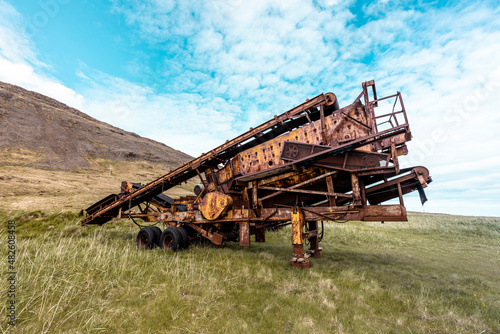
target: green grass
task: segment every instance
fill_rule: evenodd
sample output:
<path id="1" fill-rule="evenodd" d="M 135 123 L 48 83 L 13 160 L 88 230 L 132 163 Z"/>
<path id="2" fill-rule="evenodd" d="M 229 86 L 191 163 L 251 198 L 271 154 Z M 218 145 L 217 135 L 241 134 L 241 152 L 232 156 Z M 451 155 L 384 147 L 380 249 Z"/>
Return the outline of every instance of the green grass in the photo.
<path id="1" fill-rule="evenodd" d="M 249 249 L 230 242 L 224 249 L 205 244 L 194 245 L 189 250 L 176 253 L 159 250 L 138 250 L 135 246 L 136 227 L 127 221 L 113 222 L 101 227 L 79 227 L 77 214 L 65 212 L 0 213 L 3 227 L 10 217 L 17 221 L 17 324 L 15 332 L 36 333 L 70 332 L 153 333 L 284 333 L 498 333 L 500 328 L 500 219 L 438 215 L 411 214 L 409 223 L 371 223 L 325 224 L 323 259 L 311 259 L 312 267 L 306 270 L 293 268 L 288 264 L 292 256 L 290 228 L 266 234 L 266 243 L 253 243 Z M 5 321 L 6 306 L 2 303 L 1 331 L 12 331 Z M 0 238 L 2 247 L 6 251 L 6 229 L 2 228 Z M 2 279 L 2 292 L 6 287 L 6 280 Z"/>

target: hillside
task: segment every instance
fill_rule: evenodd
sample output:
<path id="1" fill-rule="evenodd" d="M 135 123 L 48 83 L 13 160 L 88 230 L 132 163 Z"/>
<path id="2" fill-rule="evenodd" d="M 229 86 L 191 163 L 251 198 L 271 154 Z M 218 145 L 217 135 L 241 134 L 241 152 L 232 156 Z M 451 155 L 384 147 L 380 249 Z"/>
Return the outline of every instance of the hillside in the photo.
<path id="1" fill-rule="evenodd" d="M 174 167 L 193 158 L 164 144 L 115 127 L 95 119 L 82 112 L 46 96 L 0 81 L 0 165 L 30 166 L 66 170 L 82 167 L 89 167 L 94 159 L 99 159 L 115 161 L 145 161 L 161 164 L 167 167 Z"/>

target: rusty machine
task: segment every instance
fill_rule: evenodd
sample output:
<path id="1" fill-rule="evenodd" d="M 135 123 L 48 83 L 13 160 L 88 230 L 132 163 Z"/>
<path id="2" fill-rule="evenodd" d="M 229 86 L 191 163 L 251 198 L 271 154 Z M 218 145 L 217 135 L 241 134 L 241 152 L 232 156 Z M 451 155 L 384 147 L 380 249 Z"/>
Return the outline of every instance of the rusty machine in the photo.
<path id="1" fill-rule="evenodd" d="M 110 195 L 86 209 L 86 216 L 80 224 L 103 224 L 115 218 L 140 218 L 147 222 L 161 223 L 164 227 L 163 231 L 157 226 L 142 227 L 137 236 L 137 246 L 143 248 L 152 248 L 156 246 L 175 251 L 188 247 L 190 242 L 198 238 L 205 238 L 214 244 L 222 246 L 228 241 L 237 241 L 243 246 L 250 246 L 250 235 L 255 235 L 255 242 L 264 242 L 266 233 L 269 229 L 291 224 L 293 251 L 292 265 L 301 268 L 310 267 L 309 257 L 322 257 L 322 250 L 319 246 L 322 236 L 322 221 L 407 221 L 407 216 L 402 196 L 415 190 L 419 192 L 422 204 L 427 200 L 423 189 L 432 180 L 426 167 L 400 168 L 399 157 L 408 154 L 406 143 L 412 138 L 401 93 L 378 99 L 374 81 L 362 83 L 362 91 L 352 104 L 340 108 L 334 93 L 321 94 L 254 128 L 145 185 L 123 182 L 120 193 Z M 200 178 L 193 195 L 173 200 L 162 192 L 192 178 Z M 304 245 L 307 239 L 310 248 L 305 252 Z M 381 204 L 393 199 L 392 204 Z M 386 108 L 382 113 L 377 110 Z"/>

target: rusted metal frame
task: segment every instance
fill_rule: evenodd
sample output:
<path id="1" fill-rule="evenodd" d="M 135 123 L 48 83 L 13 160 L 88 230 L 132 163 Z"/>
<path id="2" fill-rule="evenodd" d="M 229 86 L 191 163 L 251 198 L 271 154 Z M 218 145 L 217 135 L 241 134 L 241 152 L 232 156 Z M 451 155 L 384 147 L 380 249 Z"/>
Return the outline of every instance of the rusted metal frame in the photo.
<path id="1" fill-rule="evenodd" d="M 398 91 L 397 93 L 399 97 L 401 106 L 402 108 L 403 114 L 405 119 L 405 123 L 408 124 L 408 120 L 407 115 L 405 111 L 405 109 L 402 97 L 401 98 L 401 93 Z"/>
<path id="2" fill-rule="evenodd" d="M 375 133 L 378 133 L 378 128 L 376 123 L 375 116 L 374 107 L 378 106 L 376 90 L 374 81 L 372 80 L 373 81 L 362 83 L 363 91 L 358 98 L 359 99 L 363 96 L 364 96 L 365 104 L 365 109 L 371 117 L 372 125 L 372 130 L 373 128 Z M 373 96 L 375 100 L 371 102 L 369 101 L 368 86 L 372 86 Z"/>
<path id="3" fill-rule="evenodd" d="M 398 178 L 391 180 L 386 180 L 382 183 L 366 189 L 366 194 L 368 195 L 372 193 L 387 187 L 395 185 L 398 183 L 402 182 L 416 178 L 416 176 L 414 172 L 410 173 L 410 174 L 398 177 Z"/>
<path id="4" fill-rule="evenodd" d="M 391 127 L 395 127 L 395 126 L 392 121 L 392 118 L 395 116 L 391 115 L 390 119 L 389 117 L 389 122 L 391 125 Z M 398 124 L 397 119 L 394 118 L 396 122 L 396 126 L 398 126 Z"/>
<path id="5" fill-rule="evenodd" d="M 368 80 L 368 85 L 372 87 L 373 99 L 376 108 L 378 105 L 378 98 L 376 88 L 375 82 L 374 80 L 370 80 L 369 82 Z"/>
<path id="6" fill-rule="evenodd" d="M 312 123 L 312 121 L 310 117 L 310 111 L 308 110 L 307 109 L 305 115 L 309 123 Z"/>
<path id="7" fill-rule="evenodd" d="M 148 201 L 148 211 L 151 212 L 158 212 L 165 209 L 166 208 L 156 203 Z"/>
<path id="8" fill-rule="evenodd" d="M 309 227 L 309 228 L 308 232 L 305 232 L 303 233 L 305 238 L 309 239 L 310 238 L 318 235 L 316 228 L 311 227 L 311 225 Z M 314 224 L 316 222 L 309 222 L 309 224 L 310 224 Z"/>
<path id="9" fill-rule="evenodd" d="M 272 217 L 273 216 L 278 212 L 278 208 L 276 207 L 275 206 L 275 210 L 264 218 L 263 220 L 265 221 Z"/>
<path id="10" fill-rule="evenodd" d="M 355 168 L 351 169 L 347 168 L 337 167 L 327 164 L 323 164 L 320 162 L 315 162 L 310 165 L 311 166 L 325 168 L 331 169 L 337 171 L 347 172 L 351 172 L 356 171 L 356 172 L 365 171 L 379 171 L 377 170 L 383 171 L 387 170 L 387 167 L 383 166 L 379 167 L 363 167 L 363 169 Z M 388 167 L 391 168 L 393 167 Z M 377 174 L 379 173 L 374 173 Z"/>
<path id="11" fill-rule="evenodd" d="M 136 190 L 135 191 L 124 196 L 118 200 L 108 205 L 82 221 L 82 226 L 107 212 L 114 212 L 119 206 L 124 205 L 128 202 L 129 209 L 145 201 L 150 197 L 156 195 L 160 192 L 158 187 L 161 186 L 162 191 L 164 188 L 163 186 L 167 181 L 171 187 L 178 183 L 188 179 L 193 176 L 185 173 L 185 165 L 176 170 L 167 174 L 164 176 Z M 173 176 L 184 176 L 184 178 L 180 177 L 177 181 L 178 182 L 170 183 Z M 177 173 L 178 169 L 181 172 Z"/>
<path id="12" fill-rule="evenodd" d="M 306 268 L 310 267 L 310 261 L 305 257 L 304 250 L 304 231 L 305 219 L 304 214 L 300 207 L 294 207 L 291 214 L 292 228 L 292 241 L 294 253 L 294 257 L 291 261 L 291 265 L 295 267 L 302 268 Z"/>
<path id="13" fill-rule="evenodd" d="M 402 110 L 399 111 L 393 112 L 377 116 L 376 115 L 376 119 L 384 117 L 391 116 L 403 113 L 405 112 Z"/>
<path id="14" fill-rule="evenodd" d="M 370 130 L 371 132 L 372 128 L 356 119 L 350 116 L 343 112 L 341 112 L 341 116 L 342 115 L 357 123 Z"/>
<path id="15" fill-rule="evenodd" d="M 377 124 L 378 127 L 379 125 L 379 127 L 384 124 L 386 123 L 390 123 L 390 120 L 386 120 L 388 121 L 384 121 L 382 122 Z M 393 128 L 392 124 L 391 122 L 391 125 Z"/>
<path id="16" fill-rule="evenodd" d="M 324 102 L 325 98 L 324 99 L 323 93 L 310 100 L 278 116 L 269 121 L 264 123 L 253 129 L 220 146 L 214 150 L 217 153 L 221 152 L 229 148 L 238 142 L 242 142 L 254 136 L 255 132 L 256 133 L 262 132 L 268 129 L 277 124 L 283 123 L 285 120 L 292 119 L 302 114 L 306 110 L 314 106 Z"/>
<path id="17" fill-rule="evenodd" d="M 392 137 L 401 133 L 407 132 L 407 126 L 401 126 L 396 128 L 388 129 L 370 136 L 364 137 L 336 147 L 317 153 L 299 160 L 294 161 L 293 164 L 298 165 L 305 163 L 311 163 L 316 160 L 326 157 L 334 153 L 338 152 L 337 154 L 346 152 L 353 149 L 370 144 L 377 141 Z"/>
<path id="18" fill-rule="evenodd" d="M 297 189 L 284 188 L 274 187 L 260 187 L 260 189 L 265 190 L 272 190 L 286 192 L 301 193 L 315 195 L 334 196 L 341 197 L 352 198 L 352 195 L 339 193 L 332 193 L 320 191 L 307 190 Z M 260 200 L 263 201 L 262 197 Z"/>
<path id="19" fill-rule="evenodd" d="M 330 193 L 335 193 L 333 182 L 333 179 L 331 175 L 330 175 L 326 177 L 327 191 Z M 327 196 L 329 203 L 330 206 L 336 206 L 336 197 L 334 196 Z"/>
<path id="20" fill-rule="evenodd" d="M 395 108 L 398 100 L 400 96 L 398 94 L 395 100 L 393 105 L 392 112 L 393 114 L 397 125 L 399 126 L 399 123 L 396 116 L 395 117 L 396 113 L 394 113 Z"/>
<path id="21" fill-rule="evenodd" d="M 365 110 L 367 113 L 371 113 L 373 112 L 373 108 L 370 106 L 369 95 L 367 89 L 367 87 L 363 86 L 364 96 L 364 104 Z"/>
<path id="22" fill-rule="evenodd" d="M 377 103 L 381 101 L 396 97 L 397 96 L 398 96 L 399 91 L 398 93 L 391 95 L 380 98 L 375 99 L 370 102 L 372 103 Z"/>
<path id="23" fill-rule="evenodd" d="M 399 205 L 371 205 L 366 207 L 365 213 L 361 220 L 366 221 L 407 221 L 407 215 L 406 210 L 403 206 Z"/>
<path id="24" fill-rule="evenodd" d="M 228 163 L 230 167 L 231 176 L 231 180 L 229 181 L 233 182 L 235 173 L 234 172 L 233 160 L 229 158 Z M 228 186 L 231 187 L 231 186 L 232 185 Z"/>
<path id="25" fill-rule="evenodd" d="M 201 203 L 202 201 L 202 195 L 205 193 L 206 189 L 205 187 L 196 198 L 194 201 L 194 203 Z"/>
<path id="26" fill-rule="evenodd" d="M 391 205 L 369 205 L 367 206 L 361 206 L 354 210 L 346 206 L 337 207 L 339 211 L 326 212 L 324 211 L 313 211 L 309 209 L 325 209 L 325 207 L 302 207 L 306 213 L 306 221 L 311 221 L 328 220 L 332 221 L 341 219 L 346 221 L 351 220 L 364 220 L 366 208 L 377 207 L 382 209 Z M 248 218 L 244 217 L 240 217 L 222 220 L 212 221 L 205 220 L 189 221 L 182 221 L 183 223 L 204 224 L 229 223 L 236 223 L 251 222 L 257 224 L 261 224 L 265 226 L 271 226 L 280 221 L 286 221 L 290 219 L 290 210 L 288 210 L 288 214 L 280 211 L 266 221 L 261 217 L 257 218 L 253 217 Z M 398 219 L 387 218 L 392 216 L 384 216 L 384 221 L 401 221 L 401 216 L 394 217 Z M 401 207 L 398 203 L 397 207 Z M 382 219 L 374 219 L 379 221 Z M 335 209 L 330 207 L 329 209 Z"/>
<path id="27" fill-rule="evenodd" d="M 122 218 L 141 218 L 154 217 L 158 217 L 159 215 L 159 213 L 131 213 L 121 212 L 119 216 L 117 217 Z"/>
<path id="28" fill-rule="evenodd" d="M 343 170 L 344 168 L 344 171 L 346 166 L 349 153 L 350 152 L 345 152 L 344 155 L 344 159 L 342 167 Z"/>
<path id="29" fill-rule="evenodd" d="M 216 158 L 216 155 L 237 144 L 253 137 L 255 133 L 262 132 L 280 122 L 293 118 L 301 114 L 306 109 L 325 101 L 324 94 L 322 94 L 288 111 L 272 120 L 268 121 L 253 129 L 231 140 L 211 151 L 188 163 L 183 164 L 182 166 L 150 183 L 132 193 L 127 196 L 123 200 L 119 200 L 90 215 L 82 221 L 82 226 L 105 213 L 112 210 L 124 203 L 133 197 L 138 197 L 138 195 L 145 195 L 150 193 L 161 193 L 156 189 L 161 185 L 161 192 L 168 189 L 164 188 L 166 179 L 170 187 L 174 186 L 180 182 L 185 181 L 191 177 L 181 178 L 176 182 L 170 183 L 172 177 L 176 177 L 190 175 L 193 170 L 206 163 L 212 159 Z M 136 205 L 144 201 L 145 200 L 138 200 Z"/>
<path id="30" fill-rule="evenodd" d="M 384 167 L 379 167 L 368 170 L 366 170 L 358 171 L 358 175 L 359 177 L 364 176 L 370 176 L 386 174 L 394 174 L 394 176 L 396 175 L 395 172 L 395 168 L 393 167 L 388 168 Z M 400 172 L 403 172 L 403 170 L 400 170 Z"/>
<path id="31" fill-rule="evenodd" d="M 291 167 L 298 171 L 297 167 L 311 164 L 315 161 L 331 155 L 336 155 L 341 154 L 359 147 L 374 143 L 404 133 L 409 133 L 408 127 L 406 124 L 399 127 L 388 129 L 378 133 L 368 136 L 328 149 L 289 163 L 276 167 L 274 170 L 277 174 L 279 170 L 289 170 Z M 263 174 L 261 172 L 255 172 L 236 178 L 237 181 L 245 180 L 249 180 L 257 175 Z M 269 171 L 274 171 L 270 169 Z"/>
<path id="32" fill-rule="evenodd" d="M 274 182 L 284 179 L 301 174 L 297 171 L 292 171 L 290 172 L 289 172 L 274 176 L 258 180 L 258 186 L 261 186 Z"/>
<path id="33" fill-rule="evenodd" d="M 327 144 L 326 131 L 325 121 L 324 110 L 324 106 L 322 103 L 320 106 L 320 116 L 321 132 L 323 144 L 325 145 Z"/>
<path id="34" fill-rule="evenodd" d="M 220 185 L 218 181 L 218 179 L 216 171 L 212 170 L 211 170 L 209 175 L 212 181 L 212 182 L 215 186 L 217 190 L 223 192 Z"/>
<path id="35" fill-rule="evenodd" d="M 141 203 L 138 205 L 137 206 L 140 212 L 144 214 L 145 213 L 146 213 L 145 209 L 141 208 L 143 207 L 140 205 L 144 203 Z"/>
<path id="36" fill-rule="evenodd" d="M 259 201 L 258 194 L 258 190 L 257 181 L 252 181 L 252 186 L 251 188 L 252 190 L 251 207 L 256 217 L 259 217 L 260 215 L 260 206 L 261 202 Z"/>
<path id="37" fill-rule="evenodd" d="M 319 248 L 319 246 L 318 225 L 316 221 L 312 222 L 308 222 L 308 230 L 309 230 L 305 235 L 305 236 L 309 241 L 310 245 L 308 253 L 313 257 L 317 258 L 321 258 L 322 257 L 321 248 Z"/>
<path id="38" fill-rule="evenodd" d="M 207 181 L 203 179 L 203 178 L 200 172 L 199 173 L 199 168 L 196 168 L 195 170 L 203 185 L 205 189 L 208 187 Z"/>
<path id="39" fill-rule="evenodd" d="M 358 206 L 362 205 L 359 180 L 357 175 L 355 172 L 351 172 L 351 177 L 352 193 L 352 197 L 355 205 Z"/>
<path id="40" fill-rule="evenodd" d="M 386 169 L 388 168 L 390 163 L 391 155 L 387 155 L 385 163 L 387 163 L 384 165 L 386 166 L 382 168 Z"/>
<path id="41" fill-rule="evenodd" d="M 401 183 L 399 182 L 397 183 L 398 193 L 399 201 L 401 206 L 404 206 L 403 196 L 401 187 Z"/>
<path id="42" fill-rule="evenodd" d="M 314 150 L 315 147 L 319 145 L 316 145 L 312 144 L 311 146 L 310 153 L 308 154 L 313 154 Z"/>
<path id="43" fill-rule="evenodd" d="M 273 221 L 275 222 L 266 223 L 268 222 L 254 222 L 255 228 L 260 228 L 265 227 L 263 228 L 276 227 L 282 227 L 290 225 L 292 223 L 289 221 L 289 217 L 288 219 L 283 219 L 283 220 L 279 222 Z M 282 221 L 286 221 L 287 222 L 282 222 Z"/>
<path id="44" fill-rule="evenodd" d="M 344 212 L 340 212 L 336 213 L 332 212 L 325 213 L 321 213 L 313 211 L 308 208 L 304 207 L 301 208 L 305 211 L 306 211 L 323 219 L 332 220 L 336 220 L 342 218 L 347 214 L 348 210 L 347 210 Z M 333 214 L 340 214 L 340 216 L 335 218 L 328 216 Z"/>
<path id="45" fill-rule="evenodd" d="M 403 111 L 399 111 L 401 112 L 394 112 L 396 113 L 382 115 L 376 119 L 389 116 L 388 120 L 384 121 L 385 122 L 378 123 L 378 126 L 382 125 L 386 123 L 390 123 L 391 127 L 395 128 L 397 127 L 404 126 L 408 127 L 408 124 L 406 120 L 405 123 L 401 124 L 400 123 L 397 116 L 399 114 L 403 114 L 403 115 L 406 119 L 406 113 Z M 391 119 L 394 119 L 396 125 L 395 126 Z"/>
<path id="46" fill-rule="evenodd" d="M 378 124 L 379 125 L 381 125 L 388 122 L 394 127 L 393 123 L 392 123 L 391 119 L 394 118 L 396 125 L 396 126 L 400 126 L 399 121 L 397 117 L 398 114 L 403 114 L 405 121 L 405 123 L 400 125 L 408 125 L 408 121 L 403 102 L 400 92 L 396 93 L 398 94 L 393 95 L 380 99 L 379 100 L 379 101 L 384 100 L 390 98 L 396 97 L 396 98 L 394 102 L 392 112 L 390 113 L 385 114 L 376 116 L 375 119 L 378 119 L 389 116 L 389 120 Z M 401 106 L 401 110 L 395 112 L 394 110 L 396 105 L 399 100 Z"/>
<path id="47" fill-rule="evenodd" d="M 427 186 L 427 182 L 421 174 L 417 173 L 417 178 L 423 188 L 426 188 Z"/>
<path id="48" fill-rule="evenodd" d="M 333 171 L 318 176 L 300 183 L 294 185 L 286 189 L 292 189 L 299 188 L 303 186 L 319 180 L 325 177 L 327 177 L 337 173 L 337 171 Z M 260 199 L 261 202 L 270 198 L 274 197 L 283 193 L 283 191 L 278 191 L 278 192 L 268 195 Z"/>
<path id="49" fill-rule="evenodd" d="M 364 89 L 356 98 L 354 101 L 354 103 L 357 102 L 361 102 L 361 97 L 365 96 L 364 95 Z"/>
<path id="50" fill-rule="evenodd" d="M 198 225 L 197 224 L 189 223 L 184 222 L 185 225 L 195 230 L 201 234 L 201 235 L 215 244 L 220 246 L 224 245 L 226 241 L 226 237 L 225 237 L 221 234 L 217 232 L 211 232 L 204 229 Z"/>
<path id="51" fill-rule="evenodd" d="M 237 223 L 248 222 L 264 224 L 273 224 L 277 222 L 290 220 L 290 214 L 293 209 L 291 206 L 286 206 L 280 207 L 279 206 L 272 208 L 263 208 L 261 217 L 253 217 L 251 209 L 243 209 L 233 210 L 231 217 L 217 219 L 217 220 L 210 221 L 204 218 L 200 215 L 195 217 L 193 221 L 187 220 L 188 216 L 188 212 L 179 212 L 174 217 L 173 221 L 184 223 L 189 223 L 198 225 L 205 224 L 211 225 L 219 223 Z M 338 206 L 336 207 L 301 207 L 315 216 L 306 216 L 307 220 L 308 221 L 318 220 L 316 216 L 320 217 L 327 218 L 330 220 L 337 219 L 339 216 L 344 217 L 355 220 L 360 218 L 359 214 L 362 207 L 354 209 L 350 206 Z M 330 217 L 327 215 L 334 215 L 337 217 Z"/>
<path id="52" fill-rule="evenodd" d="M 239 241 L 241 246 L 250 246 L 251 241 L 250 240 L 250 221 L 244 221 L 239 223 Z"/>
<path id="53" fill-rule="evenodd" d="M 391 155 L 392 161 L 397 175 L 398 174 L 399 174 L 400 169 L 399 168 L 399 163 L 394 138 L 391 138 Z"/>
<path id="54" fill-rule="evenodd" d="M 255 241 L 258 242 L 265 242 L 265 228 L 263 227 L 259 228 L 255 227 Z"/>
<path id="55" fill-rule="evenodd" d="M 367 205 L 366 190 L 363 178 L 359 178 L 359 174 L 358 176 L 358 180 L 360 192 L 361 198 L 362 203 L 360 203 L 364 206 Z"/>
<path id="56" fill-rule="evenodd" d="M 387 186 L 387 189 L 383 189 L 376 192 L 370 194 L 370 201 L 375 205 L 389 200 L 394 198 L 398 198 L 399 196 L 397 184 L 393 185 Z M 399 182 L 403 196 L 404 195 L 411 192 L 417 189 L 419 182 L 413 179 L 411 180 L 404 180 Z M 380 197 L 382 194 L 383 198 L 377 200 L 377 197 Z"/>

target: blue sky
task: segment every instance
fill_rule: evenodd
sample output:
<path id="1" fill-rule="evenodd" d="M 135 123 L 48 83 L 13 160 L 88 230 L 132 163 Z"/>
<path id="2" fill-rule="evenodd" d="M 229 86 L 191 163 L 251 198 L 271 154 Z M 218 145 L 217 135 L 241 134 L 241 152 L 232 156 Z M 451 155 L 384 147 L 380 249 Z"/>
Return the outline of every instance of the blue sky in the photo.
<path id="1" fill-rule="evenodd" d="M 0 0 L 0 79 L 53 97 L 98 119 L 161 142 L 195 156 L 207 151 L 240 133 L 322 92 L 334 91 L 343 106 L 349 103 L 359 94 L 362 81 L 376 79 L 378 93 L 383 96 L 402 91 L 414 139 L 409 144 L 409 155 L 401 160 L 406 166 L 425 165 L 435 180 L 427 189 L 429 201 L 422 209 L 415 194 L 408 196 L 405 202 L 409 210 L 477 215 L 500 215 L 500 111 L 500 16 L 499 1 L 384 1 L 324 0 L 254 1 L 232 0 L 209 1 L 117 0 L 108 1 L 64 0 Z"/>

